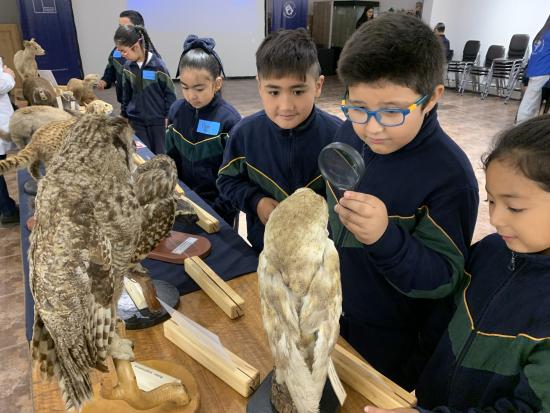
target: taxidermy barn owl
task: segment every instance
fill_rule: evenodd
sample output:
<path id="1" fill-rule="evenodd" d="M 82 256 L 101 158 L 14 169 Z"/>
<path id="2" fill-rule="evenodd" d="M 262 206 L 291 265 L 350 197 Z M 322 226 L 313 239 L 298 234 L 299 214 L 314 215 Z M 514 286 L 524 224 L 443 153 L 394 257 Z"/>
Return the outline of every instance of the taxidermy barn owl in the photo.
<path id="1" fill-rule="evenodd" d="M 264 249 L 260 255 L 258 270 L 262 316 L 275 366 L 271 400 L 277 409 L 276 393 L 285 392 L 285 385 L 297 413 L 313 413 L 319 411 L 319 404 L 327 376 L 329 358 L 339 334 L 339 322 L 342 300 L 338 253 L 328 235 L 328 211 L 326 201 L 310 189 L 301 188 L 279 204 L 272 213 L 267 223 L 264 238 Z"/>
<path id="2" fill-rule="evenodd" d="M 117 302 L 122 290 L 124 275 L 132 271 L 142 271 L 139 261 L 168 233 L 173 225 L 176 203 L 173 193 L 176 183 L 177 173 L 173 161 L 165 155 L 157 156 L 136 168 L 133 163 L 134 146 L 132 130 L 125 119 L 89 114 L 82 117 L 77 121 L 60 148 L 58 155 L 50 163 L 46 176 L 41 180 L 36 197 L 35 224 L 30 238 L 31 244 L 29 251 L 30 283 L 35 302 L 35 312 L 32 349 L 33 358 L 45 377 L 57 376 L 66 408 L 80 409 L 81 404 L 93 396 L 89 373 L 90 368 L 106 370 L 106 357 L 128 360 L 134 359 L 131 342 L 118 336 L 115 332 Z"/>

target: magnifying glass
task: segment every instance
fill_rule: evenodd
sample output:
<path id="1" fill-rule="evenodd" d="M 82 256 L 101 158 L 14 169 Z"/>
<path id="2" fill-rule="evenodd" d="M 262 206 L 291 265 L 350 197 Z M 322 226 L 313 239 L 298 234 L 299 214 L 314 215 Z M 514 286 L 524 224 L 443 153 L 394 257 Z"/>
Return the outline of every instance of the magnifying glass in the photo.
<path id="1" fill-rule="evenodd" d="M 354 190 L 362 178 L 365 172 L 365 166 L 363 158 L 360 153 L 351 146 L 341 142 L 333 142 L 322 149 L 318 158 L 318 165 L 322 175 L 331 185 L 335 191 L 338 200 L 341 198 L 346 190 Z"/>

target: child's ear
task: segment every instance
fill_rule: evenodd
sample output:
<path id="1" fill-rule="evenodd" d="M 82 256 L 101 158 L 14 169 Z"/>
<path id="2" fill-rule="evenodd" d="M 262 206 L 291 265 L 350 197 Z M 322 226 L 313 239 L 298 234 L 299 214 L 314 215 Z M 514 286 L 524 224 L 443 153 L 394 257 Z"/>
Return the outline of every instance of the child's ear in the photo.
<path id="1" fill-rule="evenodd" d="M 255 78 L 257 82 L 258 88 L 259 91 L 261 86 L 260 80 L 258 74 Z"/>
<path id="2" fill-rule="evenodd" d="M 214 88 L 215 92 L 219 91 L 220 90 L 222 86 L 223 80 L 221 76 L 218 76 L 215 80 L 214 84 Z"/>
<path id="3" fill-rule="evenodd" d="M 438 84 L 440 85 L 437 85 L 430 99 L 426 105 L 423 110 L 423 113 L 427 113 L 432 110 L 436 103 L 440 100 L 443 95 L 444 91 L 444 85 L 442 84 Z"/>
<path id="4" fill-rule="evenodd" d="M 318 98 L 320 97 L 325 78 L 323 75 L 320 75 L 316 81 L 315 84 L 315 97 Z"/>

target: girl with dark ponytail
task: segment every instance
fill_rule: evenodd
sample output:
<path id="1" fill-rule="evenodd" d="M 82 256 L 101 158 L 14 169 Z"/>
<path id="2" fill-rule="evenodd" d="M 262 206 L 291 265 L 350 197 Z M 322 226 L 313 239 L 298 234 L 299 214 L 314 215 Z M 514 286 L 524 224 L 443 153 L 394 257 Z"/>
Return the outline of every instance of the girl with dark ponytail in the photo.
<path id="1" fill-rule="evenodd" d="M 177 101 L 172 105 L 168 117 L 169 126 L 166 132 L 166 152 L 175 160 L 178 171 L 178 177 L 215 209 L 218 214 L 232 226 L 238 213 L 229 203 L 221 198 L 216 186 L 217 172 L 222 162 L 224 149 L 231 129 L 241 118 L 237 110 L 222 98 L 220 93 L 224 74 L 221 59 L 214 50 L 215 40 L 210 38 L 200 38 L 191 34 L 185 41 L 178 70 L 183 99 Z"/>
<path id="2" fill-rule="evenodd" d="M 150 150 L 156 154 L 165 153 L 164 142 L 164 136 L 167 115 L 171 105 L 176 99 L 174 86 L 166 66 L 160 57 L 144 27 L 139 25 L 121 25 L 115 33 L 114 40 L 117 49 L 126 60 L 123 73 L 123 90 L 121 106 L 121 115 L 128 118 L 137 135 Z"/>

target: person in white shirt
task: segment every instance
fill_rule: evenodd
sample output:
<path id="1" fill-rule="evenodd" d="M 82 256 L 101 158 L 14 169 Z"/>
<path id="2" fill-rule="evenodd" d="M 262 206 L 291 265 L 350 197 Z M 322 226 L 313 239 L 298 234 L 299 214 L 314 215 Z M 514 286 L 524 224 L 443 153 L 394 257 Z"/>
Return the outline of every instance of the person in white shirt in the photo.
<path id="1" fill-rule="evenodd" d="M 9 129 L 9 120 L 14 111 L 9 98 L 8 93 L 15 85 L 15 73 L 5 65 L 0 67 L 0 129 L 7 133 Z M 0 174 L 0 224 L 19 223 L 19 211 L 14 200 L 10 198 L 4 177 Z M 11 149 L 13 143 L 0 139 L 0 160 L 5 159 L 7 151 Z"/>

